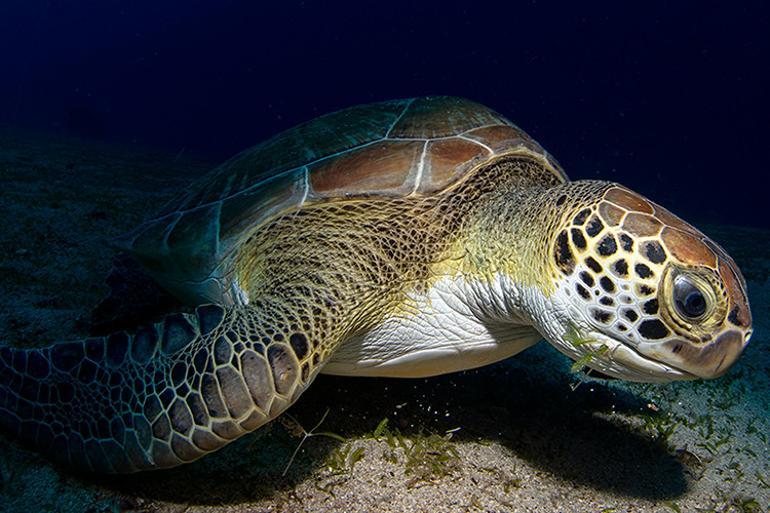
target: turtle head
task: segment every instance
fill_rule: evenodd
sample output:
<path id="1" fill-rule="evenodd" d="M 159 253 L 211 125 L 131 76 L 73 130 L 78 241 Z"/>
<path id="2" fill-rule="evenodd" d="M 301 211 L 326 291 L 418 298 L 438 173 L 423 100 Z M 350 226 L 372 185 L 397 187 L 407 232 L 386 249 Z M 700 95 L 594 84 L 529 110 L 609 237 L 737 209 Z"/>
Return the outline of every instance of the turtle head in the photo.
<path id="1" fill-rule="evenodd" d="M 615 377 L 637 381 L 660 382 L 675 380 L 720 377 L 736 362 L 752 334 L 752 320 L 744 280 L 734 261 L 721 248 L 702 233 L 661 207 L 619 185 L 609 184 L 588 204 L 577 204 L 565 212 L 551 242 L 551 255 L 555 266 L 556 288 L 549 298 L 556 318 L 541 324 L 547 338 L 563 352 L 590 367 Z"/>

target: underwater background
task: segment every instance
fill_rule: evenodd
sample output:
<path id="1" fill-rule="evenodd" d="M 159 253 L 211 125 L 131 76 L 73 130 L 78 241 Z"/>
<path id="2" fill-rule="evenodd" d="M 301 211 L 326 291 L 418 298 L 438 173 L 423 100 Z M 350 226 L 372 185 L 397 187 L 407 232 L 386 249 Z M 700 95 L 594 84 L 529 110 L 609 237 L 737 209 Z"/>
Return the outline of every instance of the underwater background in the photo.
<path id="1" fill-rule="evenodd" d="M 0 10 L 0 343 L 26 347 L 85 336 L 89 312 L 103 298 L 114 252 L 106 242 L 135 226 L 197 177 L 235 153 L 297 123 L 353 104 L 432 94 L 462 95 L 497 110 L 529 133 L 557 158 L 571 178 L 602 178 L 620 182 L 667 207 L 707 233 L 735 258 L 747 279 L 756 333 L 736 368 L 719 380 L 655 386 L 593 380 L 571 371 L 569 362 L 544 343 L 493 367 L 425 380 L 352 379 L 321 376 L 290 412 L 294 420 L 280 421 L 194 464 L 173 470 L 118 478 L 75 475 L 0 437 L 0 511 L 191 511 L 279 511 L 766 512 L 770 510 L 770 222 L 768 211 L 770 116 L 770 4 L 761 1 L 648 3 L 592 2 L 268 2 L 32 1 L 4 0 Z M 301 433 L 325 417 L 321 430 L 335 435 L 308 438 L 283 476 Z"/>

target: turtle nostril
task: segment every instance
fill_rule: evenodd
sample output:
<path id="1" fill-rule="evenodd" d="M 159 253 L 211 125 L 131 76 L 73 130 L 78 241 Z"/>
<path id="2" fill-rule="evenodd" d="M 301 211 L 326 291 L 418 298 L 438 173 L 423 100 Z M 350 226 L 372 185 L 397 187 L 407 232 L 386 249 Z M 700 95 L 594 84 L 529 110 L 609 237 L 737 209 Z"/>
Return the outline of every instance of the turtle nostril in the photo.
<path id="1" fill-rule="evenodd" d="M 744 348 L 749 341 L 753 333 L 753 329 L 750 329 L 746 331 L 744 337 Z"/>

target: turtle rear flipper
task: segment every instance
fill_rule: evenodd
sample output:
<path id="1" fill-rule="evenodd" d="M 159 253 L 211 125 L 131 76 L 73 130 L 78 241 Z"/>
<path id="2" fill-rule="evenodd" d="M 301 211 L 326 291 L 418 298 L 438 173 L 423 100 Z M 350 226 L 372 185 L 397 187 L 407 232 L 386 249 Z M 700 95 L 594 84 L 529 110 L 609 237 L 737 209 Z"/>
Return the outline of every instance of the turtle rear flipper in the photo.
<path id="1" fill-rule="evenodd" d="M 297 313 L 264 301 L 259 311 L 248 307 L 223 308 L 212 304 L 198 307 L 194 315 L 170 314 L 162 323 L 145 327 L 132 336 L 120 331 L 108 336 L 26 350 L 3 347 L 0 351 L 0 428 L 60 462 L 88 471 L 122 473 L 176 466 L 196 459 L 269 422 L 292 404 L 313 380 L 324 360 L 313 329 L 284 336 L 284 323 Z"/>
<path id="2" fill-rule="evenodd" d="M 106 281 L 110 291 L 91 312 L 85 321 L 88 325 L 88 332 L 94 336 L 106 335 L 116 331 L 134 331 L 141 325 L 160 321 L 166 315 L 172 312 L 182 311 L 184 308 L 181 302 L 160 286 L 145 272 L 140 264 L 126 252 L 115 254 L 112 267 Z"/>

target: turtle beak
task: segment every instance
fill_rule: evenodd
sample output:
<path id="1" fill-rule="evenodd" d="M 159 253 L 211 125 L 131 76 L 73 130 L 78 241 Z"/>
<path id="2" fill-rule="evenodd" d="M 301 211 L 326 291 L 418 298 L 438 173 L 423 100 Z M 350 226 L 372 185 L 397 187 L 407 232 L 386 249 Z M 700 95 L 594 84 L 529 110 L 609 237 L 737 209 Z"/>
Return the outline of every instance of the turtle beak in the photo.
<path id="1" fill-rule="evenodd" d="M 673 339 L 660 343 L 641 343 L 635 348 L 641 353 L 649 358 L 664 362 L 700 378 L 705 379 L 713 379 L 722 376 L 736 363 L 752 334 L 752 330 L 742 332 L 731 328 L 719 335 L 713 342 L 706 344 L 695 344 L 690 341 L 679 339 Z"/>
<path id="2" fill-rule="evenodd" d="M 608 337 L 605 343 L 610 349 L 607 353 L 608 361 L 606 369 L 592 367 L 605 373 L 629 381 L 653 383 L 665 383 L 676 381 L 697 379 L 697 377 L 686 370 L 670 364 L 666 361 L 659 358 L 642 353 L 637 347 L 625 344 Z M 600 366 L 602 362 L 597 362 Z"/>

